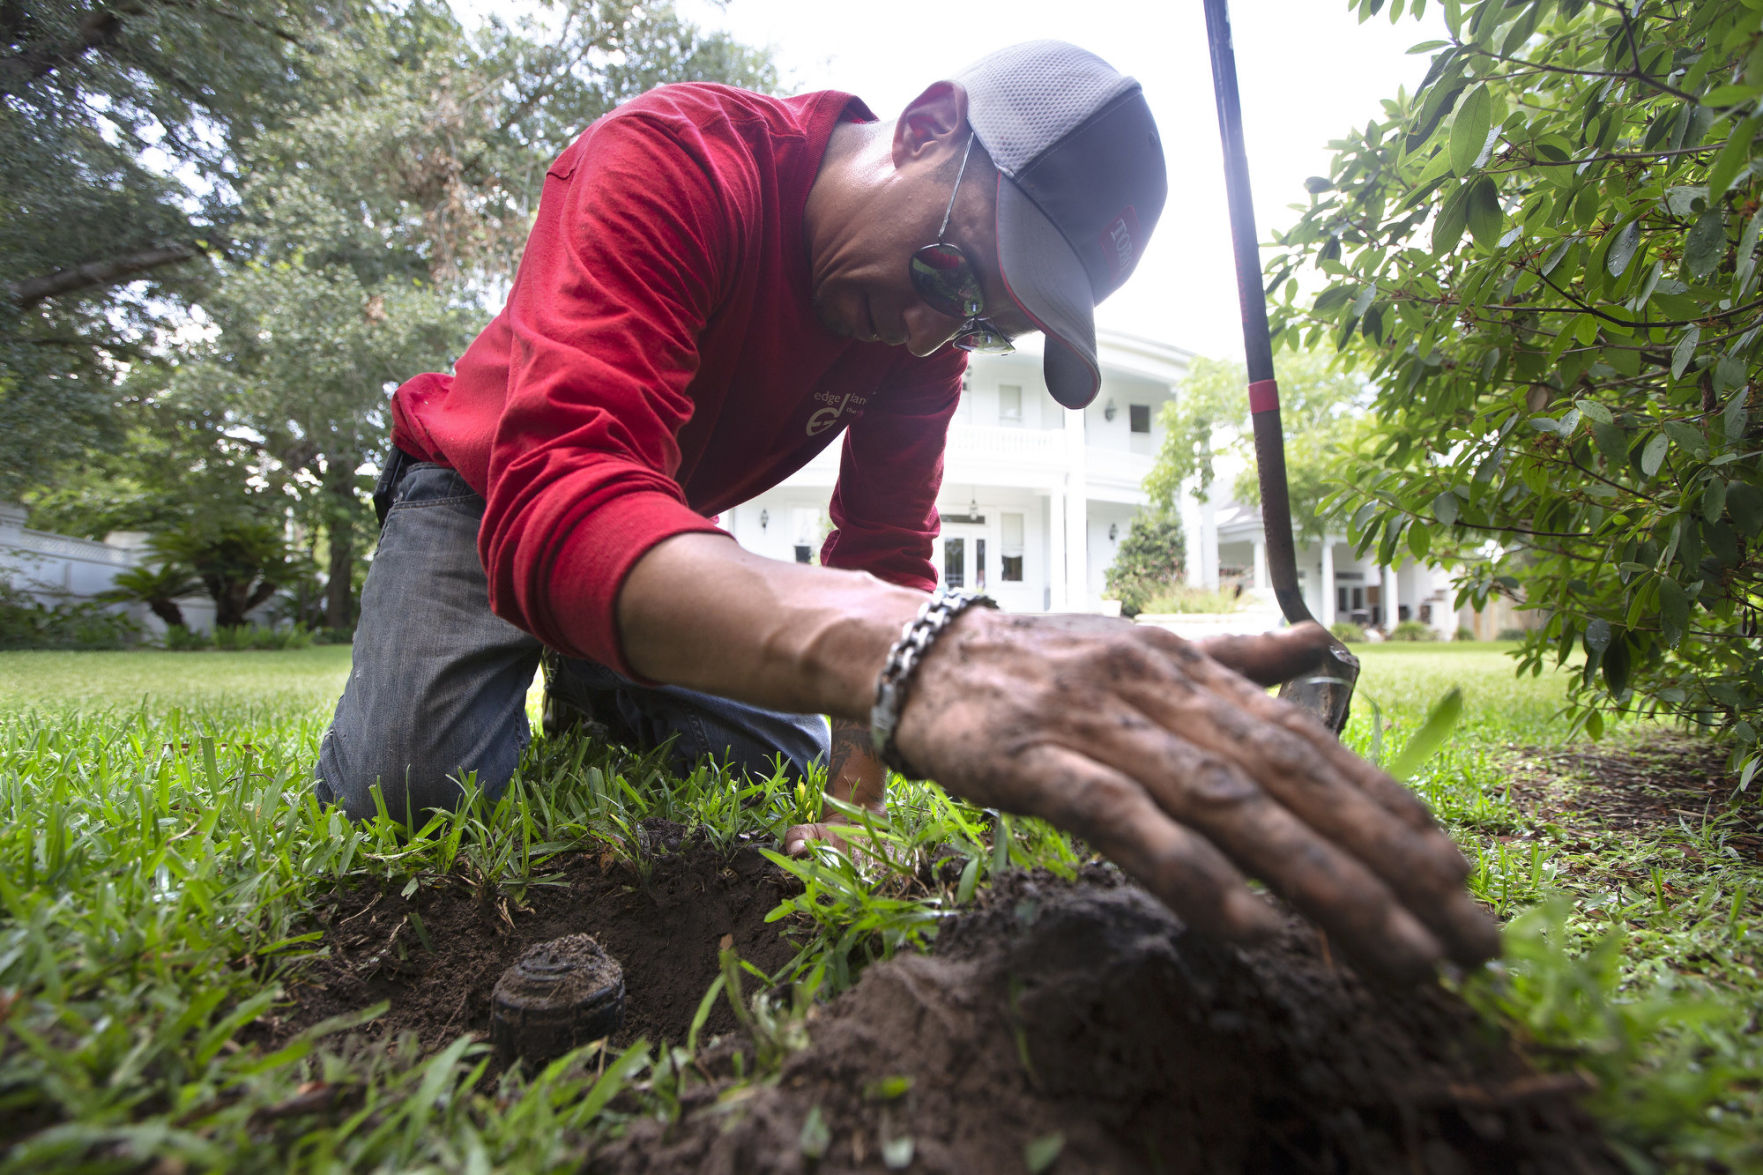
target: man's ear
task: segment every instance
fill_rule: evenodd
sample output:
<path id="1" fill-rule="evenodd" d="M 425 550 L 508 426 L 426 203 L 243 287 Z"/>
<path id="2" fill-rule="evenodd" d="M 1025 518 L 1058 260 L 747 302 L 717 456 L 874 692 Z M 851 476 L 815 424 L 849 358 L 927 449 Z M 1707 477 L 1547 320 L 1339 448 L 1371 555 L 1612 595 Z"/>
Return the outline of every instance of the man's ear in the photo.
<path id="1" fill-rule="evenodd" d="M 897 120 L 892 143 L 893 162 L 896 168 L 928 156 L 937 156 L 959 145 L 969 133 L 966 123 L 967 96 L 963 86 L 949 81 L 941 81 L 931 85 L 908 105 Z"/>

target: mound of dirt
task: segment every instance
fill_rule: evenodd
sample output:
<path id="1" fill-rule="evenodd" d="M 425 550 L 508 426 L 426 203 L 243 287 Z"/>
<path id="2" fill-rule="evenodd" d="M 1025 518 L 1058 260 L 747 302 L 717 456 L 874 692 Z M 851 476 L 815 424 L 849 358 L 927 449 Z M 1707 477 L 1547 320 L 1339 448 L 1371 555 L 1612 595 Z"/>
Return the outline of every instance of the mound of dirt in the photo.
<path id="1" fill-rule="evenodd" d="M 1075 885 L 1023 873 L 1003 877 L 978 908 L 944 928 L 933 956 L 904 956 L 870 968 L 857 986 L 811 1020 L 811 1046 L 789 1059 L 777 1083 L 759 1088 L 701 1087 L 673 1126 L 643 1120 L 589 1162 L 600 1175 L 685 1171 L 972 1172 L 1022 1170 L 1135 1172 L 1599 1172 L 1621 1170 L 1575 1103 L 1575 1082 L 1536 1074 L 1469 1009 L 1439 988 L 1376 991 L 1330 960 L 1315 931 L 1294 920 L 1280 940 L 1249 951 L 1195 938 L 1146 893 L 1097 867 Z"/>
<path id="2" fill-rule="evenodd" d="M 646 877 L 627 863 L 581 855 L 562 864 L 563 884 L 529 887 L 522 905 L 489 900 L 460 880 L 417 890 L 405 899 L 398 889 L 356 889 L 337 894 L 317 910 L 330 956 L 310 961 L 283 979 L 294 1005 L 265 1026 L 272 1045 L 330 1017 L 388 1000 L 389 1011 L 359 1030 L 372 1039 L 414 1032 L 424 1052 L 438 1049 L 466 1031 L 488 1040 L 492 991 L 503 971 L 535 943 L 588 932 L 623 966 L 626 989 L 623 1024 L 613 1043 L 621 1045 L 641 1037 L 683 1043 L 702 997 L 720 972 L 720 946 L 726 937 L 743 958 L 771 974 L 789 962 L 796 950 L 765 916 L 800 886 L 749 846 L 727 854 L 684 837 L 681 827 L 654 821 L 644 828 L 652 851 Z M 737 1025 L 726 1001 L 718 1001 L 704 1030 L 707 1035 L 732 1032 Z"/>

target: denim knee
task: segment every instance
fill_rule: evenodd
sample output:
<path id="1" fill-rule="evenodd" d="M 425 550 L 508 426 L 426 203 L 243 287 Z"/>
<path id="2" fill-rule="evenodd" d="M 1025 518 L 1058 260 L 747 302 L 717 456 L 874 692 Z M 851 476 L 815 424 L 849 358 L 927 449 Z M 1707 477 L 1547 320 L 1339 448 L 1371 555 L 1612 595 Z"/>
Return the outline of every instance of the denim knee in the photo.
<path id="1" fill-rule="evenodd" d="M 407 823 L 420 823 L 420 814 L 430 809 L 455 810 L 468 794 L 462 781 L 472 777 L 479 798 L 492 803 L 503 795 L 524 749 L 526 739 L 511 747 L 498 749 L 476 765 L 475 776 L 456 761 L 450 763 L 435 755 L 436 748 L 419 744 L 399 747 L 394 739 L 374 739 L 371 746 L 360 746 L 333 727 L 322 738 L 313 788 L 320 802 L 338 805 L 351 820 L 368 820 L 379 812 L 372 790 L 377 786 L 389 817 Z"/>

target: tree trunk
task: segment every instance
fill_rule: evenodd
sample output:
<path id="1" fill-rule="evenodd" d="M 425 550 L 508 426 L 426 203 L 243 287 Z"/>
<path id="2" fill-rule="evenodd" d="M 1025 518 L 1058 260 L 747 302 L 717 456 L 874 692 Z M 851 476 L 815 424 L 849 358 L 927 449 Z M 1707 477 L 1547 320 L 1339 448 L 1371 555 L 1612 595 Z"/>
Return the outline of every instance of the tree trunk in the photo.
<path id="1" fill-rule="evenodd" d="M 324 478 L 324 489 L 327 505 L 328 555 L 329 571 L 325 599 L 325 625 L 332 629 L 347 629 L 354 623 L 352 585 L 354 554 L 354 513 L 360 508 L 354 492 L 354 469 L 358 462 L 345 458 L 328 460 Z"/>
<path id="2" fill-rule="evenodd" d="M 180 607 L 175 600 L 167 599 L 155 599 L 147 601 L 149 609 L 163 622 L 169 627 L 187 627 Z"/>
<path id="3" fill-rule="evenodd" d="M 244 625 L 247 608 L 246 595 L 250 585 L 248 581 L 215 577 L 209 579 L 211 595 L 216 603 L 215 628 L 230 628 Z"/>

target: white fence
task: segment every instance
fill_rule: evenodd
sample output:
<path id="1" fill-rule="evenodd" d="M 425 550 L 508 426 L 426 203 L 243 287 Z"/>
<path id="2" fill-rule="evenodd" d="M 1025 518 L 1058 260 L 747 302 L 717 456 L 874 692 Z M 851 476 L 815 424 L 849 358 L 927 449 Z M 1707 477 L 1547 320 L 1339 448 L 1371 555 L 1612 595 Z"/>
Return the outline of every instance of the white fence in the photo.
<path id="1" fill-rule="evenodd" d="M 130 532 L 112 534 L 101 542 L 26 528 L 26 511 L 12 503 L 0 503 L 0 576 L 13 589 L 50 606 L 92 602 L 113 585 L 117 574 L 147 562 L 145 534 Z M 179 599 L 178 603 L 189 629 L 211 631 L 217 609 L 207 595 Z M 142 604 L 113 604 L 110 608 L 128 615 L 151 635 L 162 635 L 165 626 Z"/>

